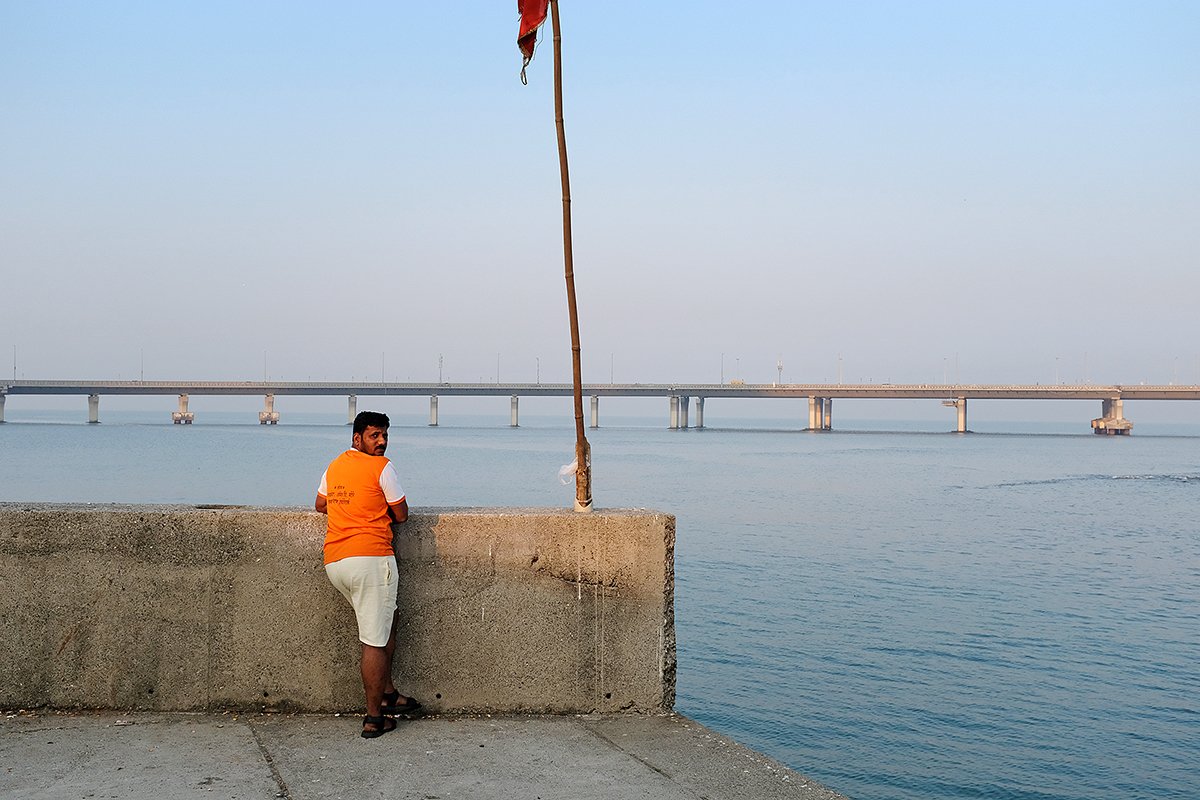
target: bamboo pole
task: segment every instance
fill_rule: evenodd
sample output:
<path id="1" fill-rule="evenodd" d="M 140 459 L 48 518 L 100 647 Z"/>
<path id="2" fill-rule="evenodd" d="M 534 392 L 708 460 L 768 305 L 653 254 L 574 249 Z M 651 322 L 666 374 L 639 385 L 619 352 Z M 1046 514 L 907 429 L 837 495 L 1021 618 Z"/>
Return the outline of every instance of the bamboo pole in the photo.
<path id="1" fill-rule="evenodd" d="M 561 43 L 558 0 L 549 0 L 553 35 L 555 115 L 562 189 L 564 264 L 572 348 L 573 392 L 576 432 L 576 487 L 575 510 L 579 512 L 590 512 L 592 507 L 590 446 L 585 434 L 582 391 L 581 350 L 575 287 L 574 282 L 569 174 L 563 113 Z"/>

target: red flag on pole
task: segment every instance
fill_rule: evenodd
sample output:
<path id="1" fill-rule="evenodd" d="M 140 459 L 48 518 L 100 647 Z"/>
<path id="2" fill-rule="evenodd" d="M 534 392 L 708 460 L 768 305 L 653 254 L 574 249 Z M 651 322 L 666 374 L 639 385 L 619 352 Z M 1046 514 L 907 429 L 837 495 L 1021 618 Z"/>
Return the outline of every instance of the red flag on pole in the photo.
<path id="1" fill-rule="evenodd" d="M 549 0 L 517 0 L 518 11 L 521 18 L 517 43 L 523 56 L 523 61 L 521 74 L 522 82 L 526 83 L 525 70 L 533 56 L 538 28 L 545 22 Z"/>

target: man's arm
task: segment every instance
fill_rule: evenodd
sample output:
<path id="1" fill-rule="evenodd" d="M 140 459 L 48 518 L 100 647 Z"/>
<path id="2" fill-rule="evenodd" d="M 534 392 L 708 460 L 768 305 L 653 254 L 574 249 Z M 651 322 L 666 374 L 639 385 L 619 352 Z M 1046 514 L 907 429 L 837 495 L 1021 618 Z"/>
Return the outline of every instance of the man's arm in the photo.
<path id="1" fill-rule="evenodd" d="M 408 517 L 408 507 L 405 493 L 400 484 L 398 476 L 392 464 L 388 462 L 380 473 L 379 484 L 384 496 L 385 501 L 390 497 L 397 497 L 396 502 L 388 502 L 388 514 L 395 523 L 404 523 Z"/>
<path id="2" fill-rule="evenodd" d="M 320 513 L 327 514 L 327 498 L 321 494 L 317 494 L 314 506 L 315 510 Z"/>

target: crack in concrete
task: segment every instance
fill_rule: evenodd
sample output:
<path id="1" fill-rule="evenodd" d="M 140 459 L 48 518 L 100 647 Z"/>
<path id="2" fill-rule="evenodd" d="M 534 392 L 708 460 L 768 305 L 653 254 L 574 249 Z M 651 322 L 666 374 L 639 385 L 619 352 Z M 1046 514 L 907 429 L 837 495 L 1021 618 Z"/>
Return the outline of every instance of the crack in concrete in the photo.
<path id="1" fill-rule="evenodd" d="M 617 751 L 625 755 L 665 778 L 669 781 L 678 785 L 674 775 L 620 745 L 606 735 L 585 723 L 579 723 L 584 730 Z M 705 795 L 698 795 L 699 800 L 706 800 Z"/>
<path id="2" fill-rule="evenodd" d="M 247 718 L 244 722 L 249 730 L 279 790 L 276 796 L 288 800 L 295 800 L 277 767 L 272 756 L 259 735 L 257 730 Z"/>
<path id="3" fill-rule="evenodd" d="M 620 588 L 616 577 L 611 577 L 606 581 L 585 578 L 580 575 L 572 576 L 566 573 L 562 573 L 546 569 L 539 569 L 535 571 L 550 578 L 573 586 L 588 587 L 605 590 L 619 590 Z"/>

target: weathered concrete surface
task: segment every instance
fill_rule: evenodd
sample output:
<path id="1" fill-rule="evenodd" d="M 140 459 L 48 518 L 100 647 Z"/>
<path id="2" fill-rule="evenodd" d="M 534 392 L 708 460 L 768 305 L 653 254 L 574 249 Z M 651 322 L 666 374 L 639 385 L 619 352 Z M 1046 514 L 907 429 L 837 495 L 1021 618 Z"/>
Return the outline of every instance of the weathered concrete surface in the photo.
<path id="1" fill-rule="evenodd" d="M 357 638 L 351 609 L 325 578 L 321 557 L 325 518 L 314 512 L 282 509 L 6 504 L 0 512 L 0 707 L 118 708 L 161 710 L 256 708 L 323 711 L 361 708 Z M 588 515 L 552 510 L 444 510 L 415 514 L 395 533 L 402 574 L 396 675 L 401 691 L 419 697 L 431 711 L 572 712 L 669 709 L 674 701 L 673 516 L 653 512 L 603 511 Z"/>
<path id="2" fill-rule="evenodd" d="M 623 800 L 637 798 L 669 800 L 835 800 L 841 797 L 782 765 L 738 745 L 692 721 L 674 714 L 557 716 L 438 717 L 400 723 L 397 730 L 372 741 L 357 737 L 360 716 L 257 715 L 84 712 L 0 718 L 0 796 L 14 800 L 45 800 L 78 797 L 156 800 L 160 797 L 317 800 L 340 798 L 471 798 L 475 800 Z"/>

